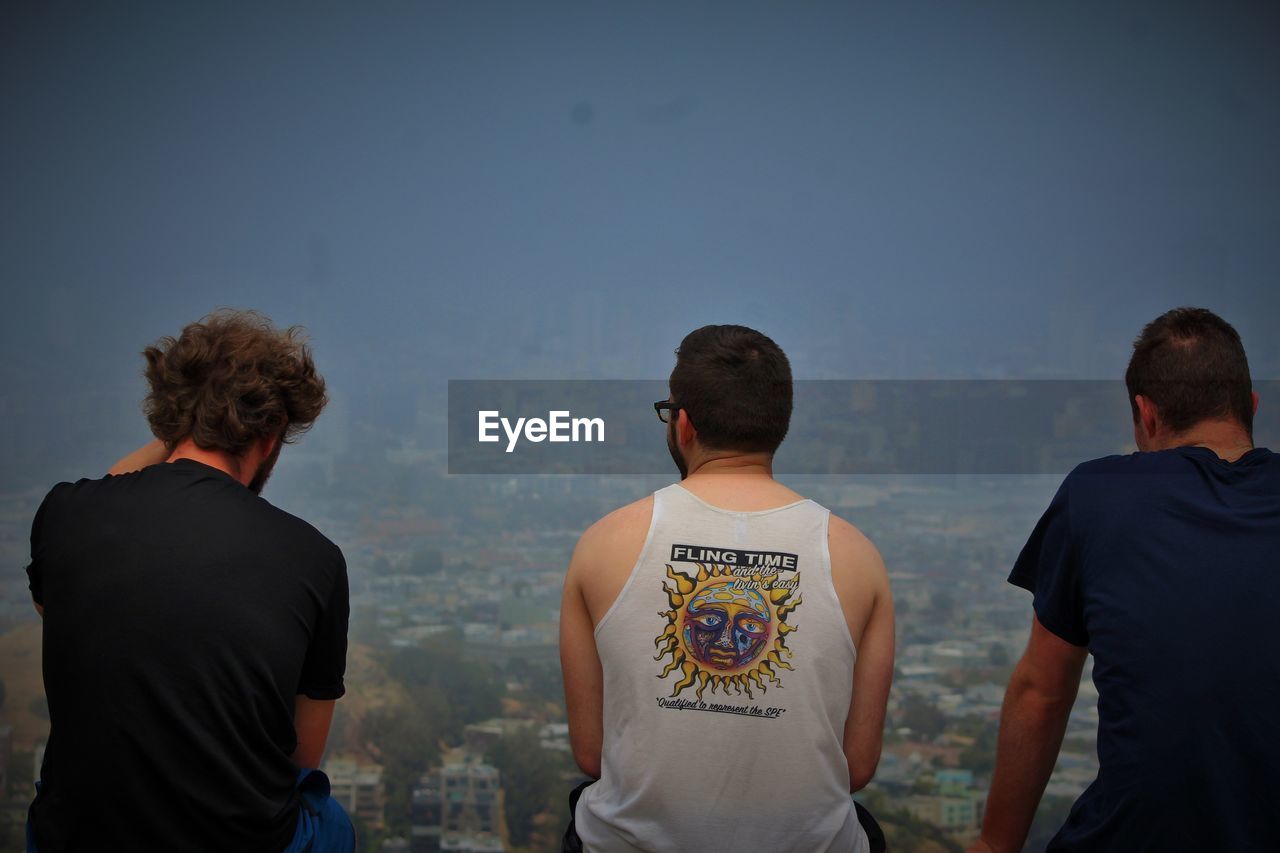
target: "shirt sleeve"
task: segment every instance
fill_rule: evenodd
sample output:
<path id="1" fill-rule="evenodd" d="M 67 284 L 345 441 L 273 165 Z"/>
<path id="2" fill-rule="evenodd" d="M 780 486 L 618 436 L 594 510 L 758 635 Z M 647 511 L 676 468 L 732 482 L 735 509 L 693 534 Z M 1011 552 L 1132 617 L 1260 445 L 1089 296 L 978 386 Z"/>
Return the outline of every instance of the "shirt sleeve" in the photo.
<path id="1" fill-rule="evenodd" d="M 1069 500 L 1070 476 L 1060 487 L 1023 548 L 1008 578 L 1008 582 L 1032 592 L 1034 613 L 1045 628 L 1072 645 L 1088 646 L 1089 638 L 1084 618 L 1081 570 L 1079 563 L 1079 550 L 1075 545 L 1070 524 Z"/>
<path id="2" fill-rule="evenodd" d="M 31 559 L 26 569 L 29 581 L 29 587 L 34 603 L 43 607 L 44 601 L 44 570 L 49 548 L 48 523 L 49 509 L 55 494 L 63 484 L 60 483 L 48 492 L 40 505 L 33 519 L 30 537 Z"/>
<path id="3" fill-rule="evenodd" d="M 344 676 L 346 659 L 349 610 L 349 587 L 345 560 L 339 550 L 338 555 L 339 565 L 328 601 L 321 615 L 305 659 L 297 693 L 318 700 L 338 699 L 345 694 Z"/>

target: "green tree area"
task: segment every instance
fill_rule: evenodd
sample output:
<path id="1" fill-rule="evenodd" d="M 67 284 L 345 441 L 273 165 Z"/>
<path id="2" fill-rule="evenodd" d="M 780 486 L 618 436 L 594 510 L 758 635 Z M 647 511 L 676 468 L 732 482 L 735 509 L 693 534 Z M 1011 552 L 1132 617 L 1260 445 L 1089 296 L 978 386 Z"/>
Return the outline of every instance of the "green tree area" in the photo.
<path id="1" fill-rule="evenodd" d="M 968 727 L 973 731 L 965 732 L 974 738 L 973 742 L 964 748 L 959 759 L 959 766 L 972 771 L 978 777 L 989 778 L 994 769 L 998 736 L 998 723 L 974 720 Z"/>
<path id="2" fill-rule="evenodd" d="M 411 792 L 424 772 L 439 765 L 443 750 L 465 742 L 465 726 L 501 716 L 527 718 L 530 723 L 507 734 L 491 747 L 484 759 L 500 771 L 506 821 L 512 849 L 532 851 L 557 850 L 568 819 L 566 774 L 573 770 L 568 754 L 542 748 L 539 732 L 543 723 L 563 719 L 563 689 L 558 668 L 551 663 L 514 656 L 502 666 L 469 657 L 462 637 L 455 632 L 434 637 L 420 647 L 378 650 L 375 658 L 390 679 L 403 689 L 408 701 L 370 709 L 361 722 L 360 734 L 364 747 L 382 764 L 386 798 L 386 833 L 359 836 L 374 850 L 384 837 L 407 837 L 411 830 Z"/>
<path id="3" fill-rule="evenodd" d="M 504 814 L 512 847 L 519 850 L 540 851 L 555 851 L 560 849 L 560 841 L 568 822 L 567 802 L 569 787 L 563 780 L 566 772 L 571 769 L 568 755 L 542 748 L 537 725 L 530 725 L 504 736 L 488 752 L 485 760 L 500 771 L 504 792 Z"/>
<path id="4" fill-rule="evenodd" d="M 405 687 L 411 698 L 431 706 L 434 713 L 434 726 L 440 737 L 453 742 L 460 741 L 465 725 L 500 715 L 505 691 L 503 674 L 493 664 L 465 657 L 462 639 L 456 632 L 435 638 L 421 647 L 401 649 L 391 652 L 385 664 L 388 674 Z"/>
<path id="5" fill-rule="evenodd" d="M 563 717 L 564 688 L 561 670 L 557 662 L 531 661 L 517 655 L 511 657 L 506 664 L 505 671 L 508 677 L 520 683 L 523 687 L 523 699 L 530 704 L 540 707 L 555 707 L 554 717 L 558 719 Z"/>
<path id="6" fill-rule="evenodd" d="M 932 702 L 925 698 L 910 693 L 903 701 L 893 719 L 894 728 L 908 728 L 918 740 L 931 740 L 942 734 L 946 727 L 947 721 L 942 711 Z"/>
<path id="7" fill-rule="evenodd" d="M 894 807 L 891 800 L 883 791 L 868 789 L 858 794 L 857 798 L 871 813 L 884 831 L 888 849 L 894 853 L 963 853 L 962 845 L 948 837 L 942 829 L 916 817 L 906 810 Z"/>
<path id="8" fill-rule="evenodd" d="M 463 656 L 461 637 L 451 633 L 423 646 L 385 653 L 381 661 L 390 677 L 401 684 L 410 700 L 405 704 L 371 710 L 363 722 L 363 737 L 382 765 L 387 798 L 385 815 L 389 834 L 407 836 L 411 825 L 411 791 L 423 773 L 440 762 L 441 745 L 461 743 L 465 725 L 500 715 L 505 691 L 503 675 L 494 665 Z"/>

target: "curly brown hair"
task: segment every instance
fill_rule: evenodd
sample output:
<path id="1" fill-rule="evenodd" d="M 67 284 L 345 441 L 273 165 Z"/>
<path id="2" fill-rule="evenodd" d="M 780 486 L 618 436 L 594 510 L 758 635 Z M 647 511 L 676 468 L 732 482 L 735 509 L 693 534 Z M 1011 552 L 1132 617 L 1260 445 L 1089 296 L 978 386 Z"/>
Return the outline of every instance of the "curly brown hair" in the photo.
<path id="1" fill-rule="evenodd" d="M 220 449 L 236 456 L 243 455 L 259 437 L 280 435 L 282 443 L 290 443 L 310 427 L 328 402 L 324 380 L 317 372 L 301 326 L 294 326 L 282 331 L 274 328 L 269 318 L 253 310 L 220 309 L 185 327 L 177 339 L 167 335 L 141 352 L 147 363 L 144 373 L 151 389 L 142 406 L 154 435 L 170 449 L 188 436 L 202 449 Z"/>

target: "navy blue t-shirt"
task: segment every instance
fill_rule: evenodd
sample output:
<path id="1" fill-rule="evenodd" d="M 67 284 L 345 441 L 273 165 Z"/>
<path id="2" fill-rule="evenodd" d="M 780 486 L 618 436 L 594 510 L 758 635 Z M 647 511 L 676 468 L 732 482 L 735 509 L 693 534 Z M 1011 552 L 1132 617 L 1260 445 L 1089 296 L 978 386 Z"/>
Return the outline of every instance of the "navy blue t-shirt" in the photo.
<path id="1" fill-rule="evenodd" d="M 1065 479 L 1016 562 L 1008 581 L 1034 593 L 1034 611 L 1044 627 L 1071 644 L 1087 647 L 1094 658 L 1093 679 L 1099 694 L 1098 777 L 1077 801 L 1048 851 L 1255 851 L 1280 848 L 1280 456 L 1257 447 L 1230 464 L 1205 447 L 1189 446 L 1154 452 L 1108 457 L 1081 464 Z"/>

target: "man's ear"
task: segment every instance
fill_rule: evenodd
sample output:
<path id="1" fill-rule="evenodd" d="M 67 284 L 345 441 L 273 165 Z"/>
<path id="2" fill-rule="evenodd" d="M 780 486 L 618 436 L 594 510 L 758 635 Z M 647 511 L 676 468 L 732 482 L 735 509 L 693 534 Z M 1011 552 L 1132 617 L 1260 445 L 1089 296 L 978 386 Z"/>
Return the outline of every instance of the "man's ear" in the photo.
<path id="1" fill-rule="evenodd" d="M 681 408 L 677 412 L 676 429 L 679 446 L 685 446 L 693 442 L 697 438 L 697 433 L 696 429 L 689 418 L 685 409 Z"/>
<path id="2" fill-rule="evenodd" d="M 1252 405 L 1252 409 L 1255 416 L 1259 405 L 1260 398 L 1256 391 L 1251 391 Z"/>
<path id="3" fill-rule="evenodd" d="M 269 435 L 262 436 L 258 440 L 258 449 L 260 454 L 260 458 L 266 459 L 273 453 L 283 434 L 283 431 L 280 435 L 273 436 Z"/>
<path id="4" fill-rule="evenodd" d="M 1138 422 L 1148 438 L 1152 439 L 1156 436 L 1161 427 L 1162 422 L 1158 408 L 1150 399 L 1142 395 L 1135 395 L 1135 404 L 1138 410 Z"/>

